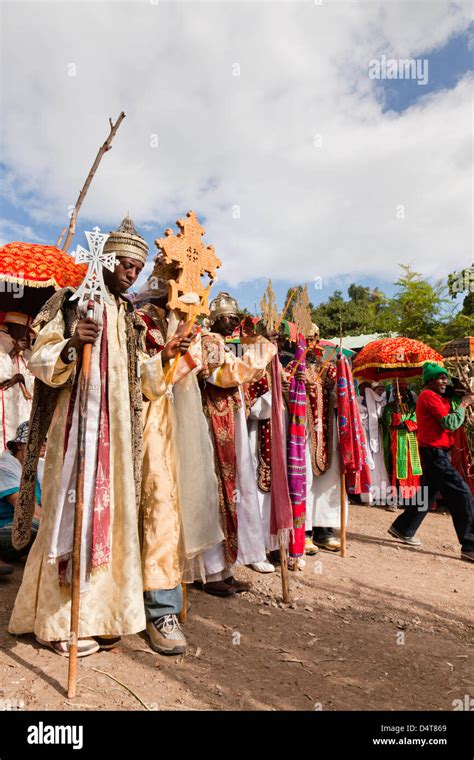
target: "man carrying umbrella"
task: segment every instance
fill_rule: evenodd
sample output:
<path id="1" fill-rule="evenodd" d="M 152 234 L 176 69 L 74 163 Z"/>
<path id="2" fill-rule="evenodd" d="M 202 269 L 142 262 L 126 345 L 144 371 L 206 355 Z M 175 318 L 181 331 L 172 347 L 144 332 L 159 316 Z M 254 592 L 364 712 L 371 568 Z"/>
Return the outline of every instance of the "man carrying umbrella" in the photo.
<path id="1" fill-rule="evenodd" d="M 465 395 L 459 403 L 455 401 L 446 394 L 449 378 L 447 370 L 435 362 L 426 362 L 423 367 L 423 383 L 424 387 L 417 400 L 416 410 L 418 425 L 418 442 L 423 474 L 423 493 L 426 494 L 422 507 L 408 507 L 395 521 L 388 530 L 391 535 L 412 546 L 421 546 L 421 542 L 415 535 L 436 496 L 437 492 L 441 493 L 451 514 L 458 539 L 461 545 L 461 559 L 474 561 L 474 500 L 468 486 L 451 462 L 450 453 L 454 440 L 453 432 L 463 424 L 466 408 L 474 403 L 474 394 Z"/>

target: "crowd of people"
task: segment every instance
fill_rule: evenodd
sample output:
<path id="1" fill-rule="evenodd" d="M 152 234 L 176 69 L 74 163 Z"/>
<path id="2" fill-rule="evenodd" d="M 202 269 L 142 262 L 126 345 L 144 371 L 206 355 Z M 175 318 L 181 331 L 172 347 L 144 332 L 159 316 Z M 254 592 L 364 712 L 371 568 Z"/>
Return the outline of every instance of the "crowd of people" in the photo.
<path id="1" fill-rule="evenodd" d="M 470 474 L 455 467 L 450 454 L 474 396 L 457 395 L 444 366 L 429 362 L 423 368 L 423 387 L 418 397 L 401 381 L 390 389 L 379 383 L 360 383 L 357 395 L 348 362 L 340 352 L 334 361 L 325 358 L 314 323 L 298 336 L 296 344 L 289 344 L 282 330 L 243 316 L 234 297 L 222 291 L 210 302 L 210 313 L 203 325 L 190 325 L 167 307 L 167 282 L 162 269 L 155 270 L 135 301 L 126 297 L 146 263 L 147 245 L 128 219 L 107 239 L 104 250 L 117 253 L 115 271 L 103 270 L 110 300 L 96 304 L 93 318 L 82 313 L 68 288 L 56 292 L 33 320 L 21 314 L 4 314 L 0 330 L 0 379 L 2 434 L 0 469 L 0 574 L 9 575 L 12 561 L 28 555 L 9 625 L 11 634 L 34 633 L 38 642 L 64 657 L 69 651 L 71 571 L 79 423 L 85 424 L 84 510 L 81 547 L 79 657 L 116 646 L 121 636 L 146 631 L 151 648 L 163 654 L 183 654 L 187 645 L 179 619 L 183 604 L 183 584 L 190 583 L 215 597 L 228 598 L 250 589 L 250 583 L 238 578 L 237 567 L 246 565 L 258 573 L 273 573 L 281 559 L 280 546 L 288 548 L 288 567 L 295 572 L 304 567 L 304 556 L 340 549 L 341 504 L 360 501 L 403 510 L 388 529 L 393 538 L 415 547 L 422 543 L 414 534 L 439 498 L 451 513 L 464 560 L 474 560 L 474 504 Z M 92 345 L 90 380 L 85 421 L 79 393 L 83 347 Z"/>

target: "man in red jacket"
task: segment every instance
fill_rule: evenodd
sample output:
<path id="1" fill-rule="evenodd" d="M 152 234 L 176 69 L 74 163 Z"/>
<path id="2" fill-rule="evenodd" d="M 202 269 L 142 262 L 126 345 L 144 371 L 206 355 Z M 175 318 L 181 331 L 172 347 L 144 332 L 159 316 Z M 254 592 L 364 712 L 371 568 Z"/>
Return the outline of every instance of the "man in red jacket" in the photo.
<path id="1" fill-rule="evenodd" d="M 423 505 L 418 507 L 409 507 L 397 518 L 388 531 L 392 536 L 412 546 L 421 546 L 421 542 L 415 535 L 437 493 L 441 493 L 450 512 L 458 539 L 461 545 L 461 558 L 474 562 L 474 500 L 468 486 L 451 462 L 450 451 L 454 442 L 453 432 L 463 424 L 465 416 L 465 409 L 474 402 L 474 394 L 464 396 L 460 402 L 454 401 L 446 392 L 449 380 L 448 372 L 442 366 L 432 362 L 426 362 L 423 368 L 423 388 L 417 400 L 416 411 L 418 426 L 418 443 L 423 473 L 423 492 L 425 496 Z"/>

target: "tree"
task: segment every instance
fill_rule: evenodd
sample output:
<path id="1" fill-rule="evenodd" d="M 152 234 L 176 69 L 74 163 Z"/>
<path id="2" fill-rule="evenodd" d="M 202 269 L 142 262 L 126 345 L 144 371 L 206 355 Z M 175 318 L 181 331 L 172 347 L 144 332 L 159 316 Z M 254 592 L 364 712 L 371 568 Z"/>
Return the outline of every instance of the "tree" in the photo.
<path id="1" fill-rule="evenodd" d="M 378 328 L 383 321 L 382 317 L 387 305 L 387 297 L 378 289 L 372 290 L 368 287 L 352 283 L 348 289 L 349 300 L 345 300 L 341 291 L 337 290 L 329 297 L 328 301 L 319 305 L 313 309 L 313 319 L 319 325 L 322 337 L 326 338 L 338 336 L 342 322 L 342 335 L 355 335 L 368 334 L 379 331 L 384 332 L 384 327 Z"/>
<path id="2" fill-rule="evenodd" d="M 444 304 L 448 302 L 445 297 L 446 287 L 440 283 L 432 285 L 422 278 L 421 274 L 412 270 L 410 265 L 400 265 L 403 271 L 402 275 L 395 283 L 398 287 L 398 291 L 389 302 L 389 307 L 384 315 L 387 323 L 388 329 L 406 337 L 417 339 L 431 344 L 440 343 L 439 324 Z"/>

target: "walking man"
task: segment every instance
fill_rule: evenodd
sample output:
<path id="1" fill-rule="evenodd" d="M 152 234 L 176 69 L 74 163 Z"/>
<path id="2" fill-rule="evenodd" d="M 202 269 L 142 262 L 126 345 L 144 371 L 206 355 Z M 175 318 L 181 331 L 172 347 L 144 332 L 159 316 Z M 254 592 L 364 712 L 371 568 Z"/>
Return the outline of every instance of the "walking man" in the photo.
<path id="1" fill-rule="evenodd" d="M 421 507 L 409 506 L 395 521 L 388 530 L 391 535 L 412 546 L 421 546 L 421 541 L 415 535 L 426 515 L 430 505 L 434 502 L 437 492 L 440 492 L 452 517 L 457 536 L 461 546 L 461 558 L 470 561 L 474 561 L 474 500 L 467 484 L 452 464 L 450 454 L 454 441 L 453 432 L 463 425 L 466 407 L 474 403 L 474 394 L 465 395 L 460 402 L 447 395 L 447 390 L 449 379 L 448 373 L 444 367 L 433 362 L 427 362 L 423 367 L 423 383 L 424 387 L 417 400 L 416 411 L 418 426 L 418 443 L 423 474 L 423 493 L 426 494 Z"/>

